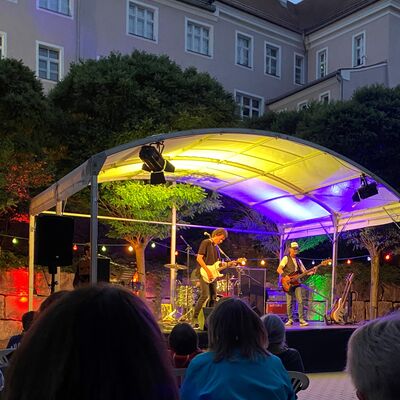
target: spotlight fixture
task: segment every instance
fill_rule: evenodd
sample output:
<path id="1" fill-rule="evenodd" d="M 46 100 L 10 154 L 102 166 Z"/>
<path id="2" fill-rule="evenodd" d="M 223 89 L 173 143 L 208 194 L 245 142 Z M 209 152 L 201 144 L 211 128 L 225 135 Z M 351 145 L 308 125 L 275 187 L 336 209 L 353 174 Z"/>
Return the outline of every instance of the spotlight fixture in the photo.
<path id="1" fill-rule="evenodd" d="M 175 168 L 169 161 L 165 160 L 162 156 L 162 152 L 164 148 L 163 142 L 157 142 L 149 145 L 145 145 L 140 148 L 139 156 L 143 163 L 142 169 L 146 171 L 150 172 L 150 184 L 165 184 L 166 182 L 164 172 L 174 172 Z"/>
<path id="2" fill-rule="evenodd" d="M 367 178 L 365 174 L 362 174 L 360 178 L 361 182 L 361 186 L 356 190 L 352 197 L 353 202 L 359 202 L 362 200 L 360 199 L 365 199 L 373 196 L 377 194 L 378 194 L 377 184 L 376 182 L 372 182 L 368 183 Z"/>

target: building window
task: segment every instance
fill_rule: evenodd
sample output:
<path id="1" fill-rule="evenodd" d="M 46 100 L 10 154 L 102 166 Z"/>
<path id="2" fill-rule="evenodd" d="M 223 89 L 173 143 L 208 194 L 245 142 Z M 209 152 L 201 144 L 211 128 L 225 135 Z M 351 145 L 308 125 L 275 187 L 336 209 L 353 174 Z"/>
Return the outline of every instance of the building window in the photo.
<path id="1" fill-rule="evenodd" d="M 319 101 L 324 104 L 328 104 L 330 101 L 330 91 L 322 93 L 319 96 Z"/>
<path id="2" fill-rule="evenodd" d="M 42 44 L 38 44 L 38 74 L 39 78 L 48 80 L 56 82 L 61 79 L 62 54 L 62 50 L 59 48 L 52 47 Z"/>
<path id="3" fill-rule="evenodd" d="M 265 73 L 273 76 L 280 77 L 280 47 L 267 43 L 265 45 Z"/>
<path id="4" fill-rule="evenodd" d="M 304 101 L 297 104 L 297 110 L 299 111 L 304 110 L 308 108 L 308 101 Z"/>
<path id="5" fill-rule="evenodd" d="M 327 49 L 323 49 L 317 52 L 317 73 L 316 75 L 317 79 L 324 78 L 327 74 Z"/>
<path id="6" fill-rule="evenodd" d="M 154 41 L 156 41 L 157 37 L 158 11 L 157 8 L 150 7 L 141 3 L 133 2 L 130 1 L 128 11 L 128 33 L 139 37 Z"/>
<path id="7" fill-rule="evenodd" d="M 5 58 L 6 56 L 6 34 L 2 32 L 0 32 L 0 59 Z"/>
<path id="8" fill-rule="evenodd" d="M 249 68 L 252 68 L 253 64 L 253 37 L 237 32 L 236 35 L 236 64 L 242 66 Z"/>
<path id="9" fill-rule="evenodd" d="M 294 58 L 294 78 L 295 84 L 304 84 L 304 70 L 305 72 L 304 65 L 304 56 L 295 53 Z"/>
<path id="10" fill-rule="evenodd" d="M 361 33 L 354 36 L 353 37 L 353 67 L 356 67 L 365 65 L 365 33 Z"/>
<path id="11" fill-rule="evenodd" d="M 212 55 L 212 27 L 204 25 L 191 20 L 186 20 L 186 49 L 187 51 L 211 57 Z"/>
<path id="12" fill-rule="evenodd" d="M 257 117 L 261 116 L 263 112 L 263 99 L 259 97 L 240 92 L 235 92 L 235 99 L 239 110 L 239 114 L 242 119 L 246 118 L 250 118 Z"/>
<path id="13" fill-rule="evenodd" d="M 71 16 L 71 0 L 39 0 L 39 8 L 48 10 L 65 15 Z"/>

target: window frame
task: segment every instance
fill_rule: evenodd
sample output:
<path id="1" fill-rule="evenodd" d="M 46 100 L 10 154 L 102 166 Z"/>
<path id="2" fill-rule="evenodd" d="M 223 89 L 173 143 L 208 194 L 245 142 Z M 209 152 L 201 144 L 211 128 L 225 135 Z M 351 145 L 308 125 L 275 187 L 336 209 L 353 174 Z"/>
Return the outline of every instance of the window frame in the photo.
<path id="1" fill-rule="evenodd" d="M 302 101 L 298 103 L 297 104 L 297 108 L 296 106 L 297 111 L 300 111 L 307 108 L 309 106 L 309 102 L 308 100 L 304 100 Z"/>
<path id="2" fill-rule="evenodd" d="M 191 18 L 185 17 L 185 52 L 189 54 L 200 56 L 209 59 L 213 59 L 214 49 L 214 29 L 213 25 L 208 24 Z M 199 26 L 199 27 L 208 29 L 208 46 L 209 54 L 201 53 L 202 52 L 197 52 L 188 48 L 189 41 L 188 40 L 188 31 L 189 23 L 195 25 Z"/>
<path id="3" fill-rule="evenodd" d="M 55 84 L 61 81 L 64 76 L 64 48 L 61 46 L 45 42 L 40 41 L 36 41 L 36 75 L 38 79 Z M 40 77 L 39 72 L 39 64 L 40 58 L 39 51 L 40 47 L 44 47 L 48 49 L 49 50 L 57 51 L 59 54 L 59 59 L 58 66 L 59 64 L 58 75 L 58 80 L 56 81 L 51 79 L 45 78 Z"/>
<path id="4" fill-rule="evenodd" d="M 127 0 L 126 5 L 126 34 L 130 37 L 138 38 L 139 39 L 144 40 L 150 43 L 154 43 L 158 44 L 159 20 L 159 8 L 139 1 L 133 0 Z M 129 25 L 130 17 L 130 5 L 132 4 L 138 6 L 145 9 L 153 11 L 153 39 L 147 38 L 149 37 L 139 35 L 130 31 L 130 23 Z"/>
<path id="5" fill-rule="evenodd" d="M 0 59 L 3 59 L 7 57 L 7 33 L 3 31 L 0 31 L 1 43 L 0 49 L 1 51 Z"/>
<path id="6" fill-rule="evenodd" d="M 255 117 L 254 115 L 250 115 L 249 117 L 243 115 L 243 106 L 236 101 L 237 96 L 240 95 L 243 97 L 247 97 L 251 100 L 258 100 L 260 104 L 259 112 L 258 117 L 262 116 L 263 115 L 265 110 L 264 97 L 251 93 L 236 89 L 234 89 L 234 97 L 235 103 L 239 108 L 239 115 L 242 120 L 246 118 L 251 118 Z M 252 109 L 253 111 L 252 105 L 250 105 L 250 114 L 252 114 Z"/>
<path id="7" fill-rule="evenodd" d="M 352 64 L 353 68 L 361 67 L 366 65 L 366 31 L 362 31 L 355 34 L 352 37 Z M 356 40 L 359 36 L 363 38 L 363 55 L 361 56 L 362 62 L 362 63 L 357 65 L 356 62 L 357 57 L 356 56 L 356 50 L 357 52 L 356 44 Z"/>
<path id="8" fill-rule="evenodd" d="M 247 70 L 254 70 L 254 38 L 253 36 L 243 32 L 236 30 L 235 33 L 235 65 L 239 67 L 245 68 Z M 246 38 L 250 40 L 249 53 L 249 65 L 242 64 L 238 62 L 239 56 L 239 37 L 241 37 Z"/>
<path id="9" fill-rule="evenodd" d="M 296 85 L 304 85 L 305 83 L 305 56 L 299 53 L 296 53 L 295 51 L 294 56 L 294 72 L 293 70 L 294 75 L 293 77 L 295 86 Z M 296 68 L 297 70 L 296 59 L 297 57 L 301 57 L 303 61 L 302 65 L 301 76 L 301 83 L 296 82 Z"/>
<path id="10" fill-rule="evenodd" d="M 331 94 L 330 90 L 324 92 L 319 94 L 319 102 L 320 102 L 324 104 L 329 104 L 331 100 Z M 326 97 L 327 95 L 328 101 L 326 102 L 322 101 L 324 100 L 322 99 Z"/>
<path id="11" fill-rule="evenodd" d="M 327 76 L 328 74 L 328 48 L 326 47 L 321 49 L 316 52 L 316 79 L 321 79 Z M 321 53 L 325 53 L 325 74 L 322 76 L 320 76 L 320 59 L 319 61 L 320 55 Z"/>
<path id="12" fill-rule="evenodd" d="M 74 1 L 72 0 L 67 0 L 69 5 L 69 10 L 70 14 L 66 14 L 56 10 L 53 10 L 49 8 L 45 8 L 40 6 L 40 1 L 42 0 L 37 0 L 36 2 L 36 6 L 37 10 L 39 10 L 43 12 L 51 13 L 51 14 L 60 16 L 65 18 L 72 19 L 73 19 L 74 11 Z M 63 0 L 58 0 L 61 1 Z"/>
<path id="13" fill-rule="evenodd" d="M 281 73 L 282 53 L 282 47 L 279 45 L 270 42 L 264 41 L 264 75 L 278 79 L 281 79 Z M 267 72 L 267 46 L 272 47 L 278 50 L 277 65 L 277 75 L 274 75 Z"/>

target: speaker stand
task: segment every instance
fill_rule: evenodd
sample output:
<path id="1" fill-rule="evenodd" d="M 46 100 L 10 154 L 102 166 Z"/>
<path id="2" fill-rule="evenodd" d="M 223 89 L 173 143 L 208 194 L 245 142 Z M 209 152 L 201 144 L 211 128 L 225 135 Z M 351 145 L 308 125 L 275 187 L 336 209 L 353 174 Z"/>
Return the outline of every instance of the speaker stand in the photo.
<path id="1" fill-rule="evenodd" d="M 51 276 L 51 282 L 49 285 L 50 290 L 50 294 L 53 294 L 55 291 L 55 286 L 59 283 L 55 280 L 55 276 L 57 272 L 57 266 L 55 265 L 51 265 L 53 266 L 48 266 L 48 271 Z"/>

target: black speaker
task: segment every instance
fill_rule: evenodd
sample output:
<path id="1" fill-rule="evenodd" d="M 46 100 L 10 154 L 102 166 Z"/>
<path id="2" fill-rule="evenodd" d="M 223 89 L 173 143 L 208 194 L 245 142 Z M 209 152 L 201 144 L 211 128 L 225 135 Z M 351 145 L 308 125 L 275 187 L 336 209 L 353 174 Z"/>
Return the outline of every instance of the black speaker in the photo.
<path id="1" fill-rule="evenodd" d="M 100 282 L 109 282 L 110 280 L 110 258 L 102 257 L 98 257 L 97 262 L 97 281 Z"/>
<path id="2" fill-rule="evenodd" d="M 266 272 L 266 268 L 243 268 L 245 274 L 242 275 L 241 282 L 241 286 L 242 296 L 249 304 L 252 309 L 260 316 L 264 314 L 265 308 L 265 292 Z"/>
<path id="3" fill-rule="evenodd" d="M 48 216 L 46 215 L 37 217 L 36 222 L 35 249 L 35 263 L 41 265 L 54 267 L 57 266 L 66 266 L 72 264 L 73 250 L 73 244 L 74 222 L 72 218 L 60 216 Z"/>

